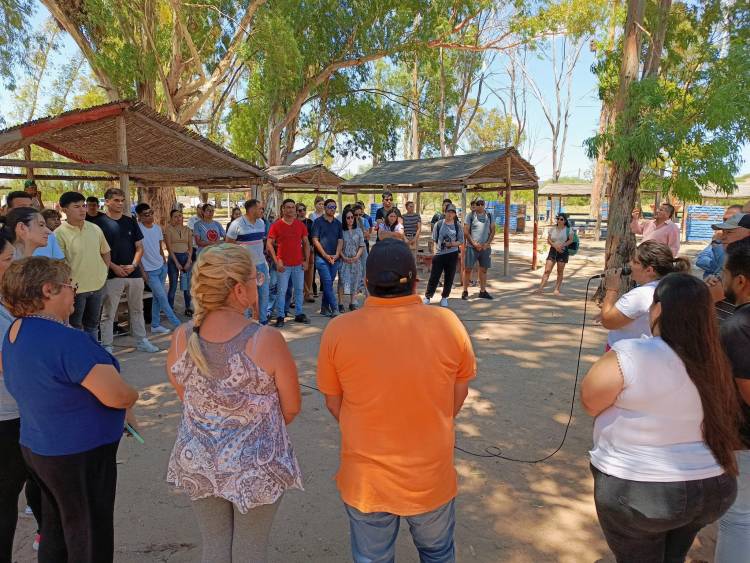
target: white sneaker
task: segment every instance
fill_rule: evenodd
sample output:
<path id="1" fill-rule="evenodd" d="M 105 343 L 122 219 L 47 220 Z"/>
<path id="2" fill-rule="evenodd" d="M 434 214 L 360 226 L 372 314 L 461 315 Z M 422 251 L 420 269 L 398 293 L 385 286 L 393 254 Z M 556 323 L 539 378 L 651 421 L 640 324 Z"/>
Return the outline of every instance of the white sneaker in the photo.
<path id="1" fill-rule="evenodd" d="M 151 329 L 151 333 L 154 334 L 159 334 L 161 335 L 170 333 L 170 330 L 167 328 L 162 326 L 158 326 L 156 327 L 152 327 Z"/>
<path id="2" fill-rule="evenodd" d="M 424 297 L 423 302 L 426 306 L 427 305 L 431 304 L 431 298 Z"/>
<path id="3" fill-rule="evenodd" d="M 109 345 L 104 345 L 103 347 L 105 351 L 109 353 L 109 354 L 113 354 L 113 346 Z"/>
<path id="4" fill-rule="evenodd" d="M 440 306 L 443 307 L 448 307 L 448 299 L 446 298 L 442 298 L 440 302 Z"/>
<path id="5" fill-rule="evenodd" d="M 150 353 L 155 353 L 160 351 L 160 349 L 151 343 L 148 339 L 145 338 L 138 342 L 136 347 L 138 351 Z"/>

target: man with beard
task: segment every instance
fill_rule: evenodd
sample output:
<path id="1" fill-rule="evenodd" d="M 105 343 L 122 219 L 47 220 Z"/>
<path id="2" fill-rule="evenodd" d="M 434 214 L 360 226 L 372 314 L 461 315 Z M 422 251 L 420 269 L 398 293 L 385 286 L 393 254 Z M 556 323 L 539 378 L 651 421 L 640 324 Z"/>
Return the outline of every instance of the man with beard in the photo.
<path id="1" fill-rule="evenodd" d="M 750 551 L 750 472 L 750 355 L 747 351 L 750 347 L 750 237 L 728 245 L 725 267 L 723 273 L 723 285 L 726 299 L 735 305 L 734 314 L 723 322 L 721 328 L 722 342 L 731 364 L 743 410 L 744 419 L 740 430 L 745 449 L 736 452 L 739 470 L 738 481 L 738 494 L 734 503 L 719 521 L 719 531 L 715 556 L 716 563 L 726 563 L 744 560 Z"/>

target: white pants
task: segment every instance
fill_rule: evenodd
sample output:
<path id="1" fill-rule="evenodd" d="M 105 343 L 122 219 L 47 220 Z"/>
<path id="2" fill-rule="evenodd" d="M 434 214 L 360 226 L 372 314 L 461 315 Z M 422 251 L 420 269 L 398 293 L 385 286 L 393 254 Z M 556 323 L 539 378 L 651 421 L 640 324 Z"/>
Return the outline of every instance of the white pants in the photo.
<path id="1" fill-rule="evenodd" d="M 101 332 L 101 345 L 106 346 L 113 346 L 113 324 L 116 320 L 117 311 L 123 291 L 127 291 L 127 297 L 129 316 L 129 323 L 131 335 L 139 341 L 146 338 L 146 332 L 143 311 L 143 303 L 144 283 L 142 278 L 114 278 L 106 280 L 100 328 Z"/>

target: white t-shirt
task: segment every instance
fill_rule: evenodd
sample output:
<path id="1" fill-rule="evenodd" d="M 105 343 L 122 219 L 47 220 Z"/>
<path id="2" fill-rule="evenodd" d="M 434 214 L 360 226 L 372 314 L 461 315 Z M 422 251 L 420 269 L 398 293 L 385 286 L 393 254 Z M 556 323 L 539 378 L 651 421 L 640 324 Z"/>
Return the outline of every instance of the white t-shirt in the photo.
<path id="1" fill-rule="evenodd" d="M 567 242 L 568 238 L 568 227 L 564 227 L 560 228 L 556 226 L 549 228 L 549 236 L 553 243 L 560 244 Z"/>
<path id="2" fill-rule="evenodd" d="M 608 335 L 608 343 L 611 348 L 617 342 L 624 339 L 639 338 L 643 336 L 651 336 L 649 316 L 649 309 L 653 301 L 653 296 L 655 289 L 659 282 L 656 280 L 635 288 L 621 296 L 614 306 L 624 315 L 633 320 L 622 328 L 610 331 Z"/>
<path id="3" fill-rule="evenodd" d="M 143 235 L 143 244 L 144 252 L 141 261 L 144 270 L 147 272 L 158 270 L 164 265 L 164 258 L 161 249 L 160 243 L 163 239 L 163 235 L 161 227 L 155 223 L 151 228 L 145 227 L 140 221 L 138 224 Z"/>
<path id="4" fill-rule="evenodd" d="M 594 446 L 590 453 L 591 463 L 602 472 L 623 479 L 652 482 L 670 482 L 705 479 L 723 474 L 724 470 L 716 461 L 702 435 L 703 411 L 699 393 L 690 378 L 681 359 L 660 337 L 645 337 L 638 339 L 621 340 L 613 346 L 624 380 L 624 387 L 613 405 L 597 416 L 594 425 Z"/>

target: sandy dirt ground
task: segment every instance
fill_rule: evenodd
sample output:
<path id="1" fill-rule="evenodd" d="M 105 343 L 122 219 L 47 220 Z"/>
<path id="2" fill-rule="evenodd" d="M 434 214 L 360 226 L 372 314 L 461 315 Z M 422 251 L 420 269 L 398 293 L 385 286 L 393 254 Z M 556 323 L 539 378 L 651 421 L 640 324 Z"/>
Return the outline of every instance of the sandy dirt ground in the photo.
<path id="1" fill-rule="evenodd" d="M 475 288 L 469 301 L 460 300 L 460 289 L 454 289 L 449 304 L 470 332 L 478 359 L 478 375 L 457 421 L 457 446 L 479 454 L 492 445 L 507 456 L 525 460 L 542 458 L 556 449 L 563 437 L 571 405 L 587 279 L 601 268 L 602 244 L 583 239 L 581 252 L 568 263 L 562 298 L 552 298 L 550 285 L 545 296 L 532 295 L 542 272 L 529 269 L 530 237 L 519 235 L 512 240 L 510 277 L 502 278 L 502 244 L 495 247 L 489 287 L 495 301 L 477 300 Z M 455 537 L 459 562 L 553 563 L 612 562 L 595 517 L 587 452 L 591 444 L 592 419 L 583 412 L 576 398 L 572 422 L 563 449 L 545 463 L 531 464 L 476 457 L 457 451 L 455 461 L 460 479 Z M 187 498 L 164 483 L 165 469 L 182 408 L 164 372 L 168 336 L 153 340 L 163 351 L 156 355 L 141 354 L 128 347 L 129 337 L 123 337 L 116 351 L 126 379 L 142 391 L 137 409 L 145 445 L 124 438 L 118 452 L 119 474 L 115 520 L 116 562 L 200 562 L 200 535 Z M 276 518 L 271 538 L 271 562 L 330 562 L 351 561 L 347 521 L 332 478 L 338 465 L 338 431 L 319 394 L 303 387 L 303 411 L 289 429 L 304 475 L 305 492 L 293 491 L 286 495 Z M 313 385 L 319 341 L 326 320 L 317 314 L 320 302 L 304 307 L 313 321 L 308 327 L 288 324 L 284 331 L 298 364 L 301 383 Z M 589 322 L 583 336 L 580 375 L 598 358 L 605 344 L 605 331 Z M 18 562 L 37 561 L 32 549 L 33 517 L 20 517 L 14 556 Z M 397 561 L 419 561 L 404 523 L 397 542 Z M 703 533 L 691 554 L 695 561 L 711 561 L 713 532 Z M 377 361 L 388 353 L 388 342 L 381 342 L 382 355 L 362 354 L 362 362 Z M 685 254 L 693 255 L 702 245 L 687 245 Z M 589 305 L 588 319 L 597 311 Z"/>

